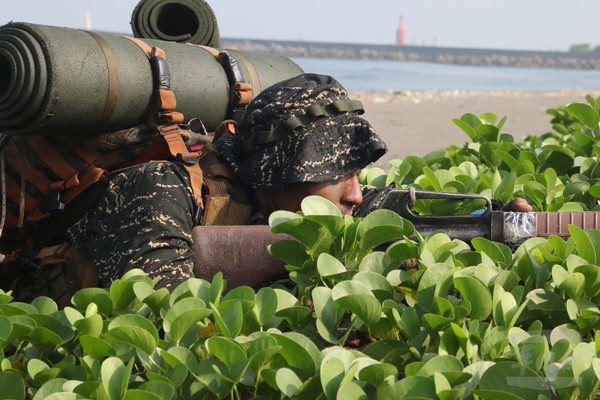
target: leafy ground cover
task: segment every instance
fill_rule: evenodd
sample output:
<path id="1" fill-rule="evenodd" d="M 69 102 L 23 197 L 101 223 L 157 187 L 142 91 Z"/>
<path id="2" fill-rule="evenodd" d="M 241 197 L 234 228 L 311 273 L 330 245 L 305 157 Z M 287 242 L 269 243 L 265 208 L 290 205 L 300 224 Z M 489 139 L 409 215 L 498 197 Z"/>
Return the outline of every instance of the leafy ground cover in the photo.
<path id="1" fill-rule="evenodd" d="M 9 293 L 0 293 L 0 399 L 199 399 L 208 398 L 391 399 L 551 399 L 586 399 L 594 396 L 600 385 L 600 308 L 600 231 L 570 227 L 570 240 L 531 238 L 516 248 L 477 237 L 470 245 L 440 232 L 410 241 L 415 226 L 388 210 L 377 210 L 363 219 L 342 216 L 333 205 L 320 197 L 309 197 L 302 204 L 302 213 L 276 212 L 269 218 L 273 231 L 287 233 L 298 239 L 273 243 L 269 251 L 286 262 L 290 280 L 257 289 L 242 286 L 228 291 L 220 273 L 209 282 L 193 278 L 170 293 L 165 289 L 154 290 L 154 282 L 138 270 L 132 270 L 108 289 L 86 288 L 74 294 L 72 306 L 60 311 L 52 300 L 41 296 L 29 304 L 14 302 Z M 494 114 L 466 115 L 454 122 L 471 140 L 463 146 L 453 146 L 427 155 L 394 161 L 388 172 L 377 168 L 362 171 L 363 184 L 379 186 L 389 184 L 430 190 L 485 194 L 505 202 L 517 195 L 525 198 L 538 210 L 598 210 L 600 191 L 598 99 L 591 99 L 548 111 L 554 116 L 551 132 L 515 143 Z M 436 203 L 424 199 L 416 206 L 419 213 L 469 212 L 481 206 L 475 203 Z M 395 243 L 382 249 L 381 243 Z"/>

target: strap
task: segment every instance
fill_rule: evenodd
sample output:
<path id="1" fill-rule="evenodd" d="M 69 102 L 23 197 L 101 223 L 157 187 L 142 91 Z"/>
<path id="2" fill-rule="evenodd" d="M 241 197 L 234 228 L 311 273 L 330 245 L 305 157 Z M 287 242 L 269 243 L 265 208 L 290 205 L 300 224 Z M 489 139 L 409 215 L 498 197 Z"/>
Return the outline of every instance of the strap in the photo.
<path id="1" fill-rule="evenodd" d="M 231 118 L 238 121 L 245 107 L 253 98 L 252 86 L 245 78 L 239 62 L 237 58 L 232 52 L 224 50 L 221 51 L 208 46 L 186 43 L 189 45 L 197 47 L 202 49 L 214 56 L 224 69 L 227 76 L 230 87 L 230 110 Z M 259 82 L 258 76 L 253 82 Z M 245 65 L 252 65 L 250 62 Z M 252 70 L 251 74 L 256 72 Z"/>
<path id="2" fill-rule="evenodd" d="M 151 47 L 139 39 L 126 36 L 122 36 L 130 40 L 141 48 L 150 60 L 152 69 L 154 88 L 156 96 L 156 105 L 157 111 L 151 116 L 157 124 L 162 124 L 158 128 L 168 147 L 172 157 L 183 164 L 189 175 L 193 193 L 197 208 L 194 222 L 199 223 L 204 207 L 204 203 L 202 195 L 202 189 L 204 181 L 203 173 L 198 163 L 199 157 L 198 153 L 189 151 L 182 137 L 181 128 L 177 125 L 184 120 L 183 114 L 173 111 L 176 107 L 176 98 L 170 87 L 170 72 L 164 51 L 157 47 Z"/>
<path id="3" fill-rule="evenodd" d="M 0 201 L 1 205 L 0 216 L 0 239 L 2 236 L 3 231 L 6 221 L 7 210 L 6 207 L 7 198 L 6 185 L 6 175 L 5 158 L 3 148 L 0 148 L 0 194 L 1 196 Z M 5 134 L 0 133 L 0 137 Z"/>
<path id="4" fill-rule="evenodd" d="M 204 208 L 204 204 L 202 194 L 202 189 L 204 182 L 203 172 L 198 163 L 199 159 L 198 153 L 189 151 L 181 135 L 179 125 L 173 124 L 172 125 L 162 126 L 158 128 L 162 136 L 165 140 L 167 144 L 172 157 L 176 160 L 181 162 L 188 172 L 190 179 L 194 198 L 198 207 L 196 214 L 196 222 L 198 223 Z"/>
<path id="5" fill-rule="evenodd" d="M 26 176 L 28 182 L 32 183 L 39 191 L 45 195 L 47 195 L 52 181 L 47 178 L 29 163 L 26 163 L 24 171 L 23 168 L 23 161 L 25 158 L 20 153 L 13 141 L 10 141 L 6 146 L 6 155 L 8 163 L 14 171 L 21 171 L 22 176 Z"/>
<path id="6" fill-rule="evenodd" d="M 94 32 L 86 31 L 89 34 L 94 38 L 101 48 L 104 54 L 107 65 L 108 81 L 108 86 L 107 97 L 104 110 L 100 118 L 101 122 L 106 125 L 110 122 L 117 104 L 119 83 L 118 72 L 117 66 L 114 54 L 111 47 L 103 37 Z"/>
<path id="7" fill-rule="evenodd" d="M 54 146 L 49 143 L 43 135 L 26 135 L 25 139 L 29 147 L 31 152 L 35 153 L 38 158 L 56 175 L 63 180 L 67 180 L 78 173 L 78 170 L 65 160 L 63 156 L 58 152 Z"/>
<path id="8" fill-rule="evenodd" d="M 149 58 L 152 72 L 156 103 L 154 112 L 152 112 L 149 118 L 150 121 L 158 124 L 166 124 L 183 122 L 184 118 L 183 114 L 175 111 L 176 105 L 176 100 L 175 95 L 171 89 L 170 71 L 166 56 L 163 50 L 157 47 L 151 47 L 146 43 L 136 38 L 122 35 L 121 37 L 128 39 L 137 45 L 146 55 Z"/>
<path id="9" fill-rule="evenodd" d="M 353 113 L 362 114 L 364 110 L 361 100 L 338 100 L 327 104 L 317 103 L 307 107 L 305 113 L 301 115 L 295 115 L 268 130 L 261 131 L 257 131 L 252 138 L 242 139 L 235 144 L 235 151 L 242 153 L 250 152 L 258 144 L 262 144 L 280 140 L 282 138 L 287 136 L 294 131 L 305 127 L 320 118 L 327 117 L 334 117 L 342 114 Z"/>

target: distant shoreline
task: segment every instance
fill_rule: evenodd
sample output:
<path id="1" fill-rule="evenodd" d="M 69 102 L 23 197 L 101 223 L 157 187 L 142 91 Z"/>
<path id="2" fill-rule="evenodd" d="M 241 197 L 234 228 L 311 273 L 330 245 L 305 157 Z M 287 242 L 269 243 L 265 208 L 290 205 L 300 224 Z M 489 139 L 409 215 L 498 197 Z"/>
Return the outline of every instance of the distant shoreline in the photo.
<path id="1" fill-rule="evenodd" d="M 377 164 L 387 170 L 389 160 L 402 159 L 410 155 L 422 157 L 428 153 L 454 145 L 461 146 L 470 141 L 467 135 L 451 121 L 455 118 L 459 118 L 466 113 L 480 114 L 493 111 L 499 118 L 508 117 L 501 132 L 512 134 L 517 142 L 527 135 L 540 135 L 552 130 L 551 122 L 552 116 L 546 113 L 548 109 L 574 102 L 586 103 L 585 95 L 600 96 L 600 90 L 530 91 L 510 90 L 501 91 L 350 91 L 350 98 L 362 100 L 365 110 L 364 118 L 370 122 L 389 147 L 389 151 Z"/>
<path id="2" fill-rule="evenodd" d="M 279 41 L 222 38 L 222 47 L 239 50 L 259 52 L 290 57 L 338 58 L 353 59 L 366 59 L 427 62 L 460 65 L 513 67 L 528 68 L 589 69 L 600 70 L 600 54 L 540 51 L 501 50 L 487 49 L 451 48 L 420 46 L 406 46 L 361 44 Z"/>

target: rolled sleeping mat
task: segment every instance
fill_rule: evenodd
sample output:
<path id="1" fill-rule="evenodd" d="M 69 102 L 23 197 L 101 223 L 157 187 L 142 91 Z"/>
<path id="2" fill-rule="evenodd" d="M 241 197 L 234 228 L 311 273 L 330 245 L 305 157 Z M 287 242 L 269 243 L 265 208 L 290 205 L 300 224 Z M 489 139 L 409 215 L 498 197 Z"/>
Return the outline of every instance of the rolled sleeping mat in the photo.
<path id="1" fill-rule="evenodd" d="M 188 42 L 213 47 L 221 47 L 220 37 L 217 20 L 211 6 L 203 0 L 143 0 L 138 3 L 133 12 L 130 23 L 135 37 L 179 42 L 184 43 Z"/>
<path id="2" fill-rule="evenodd" d="M 10 23 L 0 27 L 0 130 L 10 134 L 60 134 L 91 135 L 125 129 L 147 121 L 155 103 L 152 69 L 147 55 L 130 39 L 120 36 L 102 35 L 88 31 L 25 23 Z M 164 50 L 170 71 L 171 87 L 177 100 L 176 111 L 183 113 L 186 120 L 199 117 L 208 131 L 214 130 L 222 121 L 231 117 L 232 70 L 204 48 L 192 45 L 146 39 L 141 41 Z M 268 86 L 302 73 L 302 69 L 288 58 L 257 53 L 228 50 L 223 53 L 241 77 L 240 81 L 251 84 L 252 98 Z"/>

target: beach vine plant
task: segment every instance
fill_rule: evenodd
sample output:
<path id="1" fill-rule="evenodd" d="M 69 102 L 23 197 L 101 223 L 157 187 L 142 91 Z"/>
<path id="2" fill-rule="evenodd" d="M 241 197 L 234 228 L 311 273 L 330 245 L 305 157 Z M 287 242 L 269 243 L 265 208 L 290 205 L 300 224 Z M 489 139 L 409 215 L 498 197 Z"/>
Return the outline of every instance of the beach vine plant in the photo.
<path id="1" fill-rule="evenodd" d="M 221 274 L 208 281 L 192 278 L 171 291 L 154 288 L 155 282 L 138 270 L 131 270 L 107 289 L 85 288 L 74 294 L 71 307 L 60 310 L 52 299 L 40 296 L 30 304 L 15 302 L 9 293 L 0 292 L 0 399 L 286 399 L 470 399 L 493 398 L 513 399 L 592 398 L 600 386 L 600 231 L 571 227 L 568 241 L 557 237 L 529 239 L 516 249 L 478 237 L 468 244 L 439 231 L 422 238 L 410 222 L 387 210 L 376 210 L 363 218 L 343 217 L 333 204 L 319 197 L 308 197 L 299 213 L 277 211 L 270 218 L 271 229 L 294 237 L 271 245 L 270 252 L 285 261 L 290 280 L 259 288 L 239 287 L 228 290 Z M 562 106 L 549 112 L 554 116 L 552 132 L 516 143 L 493 114 L 466 115 L 454 122 L 467 134 L 471 142 L 426 155 L 394 161 L 389 171 L 365 170 L 361 177 L 363 183 L 459 192 L 482 193 L 508 202 L 515 194 L 526 197 L 538 210 L 596 210 L 599 191 L 597 160 L 598 100 L 589 98 L 589 104 Z M 420 212 L 440 211 L 434 203 L 418 204 Z M 463 206 L 444 205 L 441 209 L 461 211 Z"/>

